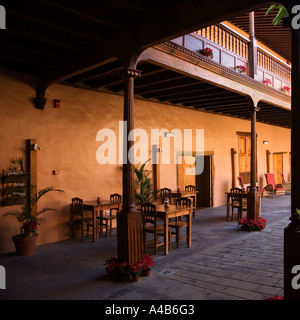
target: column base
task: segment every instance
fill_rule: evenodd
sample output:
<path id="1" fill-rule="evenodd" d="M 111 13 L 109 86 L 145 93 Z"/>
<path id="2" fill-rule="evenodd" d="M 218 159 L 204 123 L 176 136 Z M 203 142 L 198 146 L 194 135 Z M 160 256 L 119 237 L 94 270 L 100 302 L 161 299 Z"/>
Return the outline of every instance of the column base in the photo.
<path id="1" fill-rule="evenodd" d="M 249 220 L 251 219 L 255 221 L 256 221 L 259 219 L 260 215 L 260 197 L 258 192 L 251 192 L 248 194 L 247 203 L 247 217 Z"/>
<path id="2" fill-rule="evenodd" d="M 137 263 L 141 259 L 143 255 L 143 224 L 142 215 L 141 211 L 131 209 L 127 208 L 122 210 L 121 212 L 117 214 L 117 236 L 118 258 L 119 261 L 125 261 L 131 264 Z"/>

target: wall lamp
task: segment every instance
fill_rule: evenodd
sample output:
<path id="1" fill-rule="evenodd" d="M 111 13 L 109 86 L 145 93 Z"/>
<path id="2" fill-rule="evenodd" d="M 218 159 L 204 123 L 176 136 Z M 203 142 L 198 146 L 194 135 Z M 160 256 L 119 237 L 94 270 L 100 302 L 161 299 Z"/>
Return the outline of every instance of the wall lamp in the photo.
<path id="1" fill-rule="evenodd" d="M 263 144 L 268 144 L 268 141 L 263 141 Z"/>
<path id="2" fill-rule="evenodd" d="M 31 150 L 35 151 L 42 150 L 42 147 L 40 147 L 36 144 L 31 144 Z"/>

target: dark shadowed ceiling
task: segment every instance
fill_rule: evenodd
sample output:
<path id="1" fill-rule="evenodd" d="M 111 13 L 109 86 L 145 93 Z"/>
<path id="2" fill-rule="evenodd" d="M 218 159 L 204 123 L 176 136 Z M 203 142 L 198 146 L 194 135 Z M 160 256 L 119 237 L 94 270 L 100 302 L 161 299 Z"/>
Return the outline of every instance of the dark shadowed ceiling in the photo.
<path id="1" fill-rule="evenodd" d="M 228 20 L 247 31 L 248 11 L 257 8 L 264 1 L 258 0 L 233 1 L 177 0 L 100 0 L 33 0 L 23 1 L 7 0 L 0 3 L 6 8 L 7 20 L 6 30 L 0 30 L 0 68 L 18 71 L 38 76 L 41 84 L 61 83 L 87 89 L 122 94 L 123 84 L 121 73 L 124 64 L 132 54 L 140 52 L 147 47 L 223 20 Z M 240 117 L 248 119 L 247 102 L 242 96 L 149 63 L 145 63 L 139 67 L 143 72 L 143 76 L 136 80 L 135 92 L 137 97 L 185 107 L 192 107 L 205 111 Z M 289 60 L 291 52 L 289 32 L 281 27 L 275 28 L 271 25 L 272 15 L 265 17 L 262 10 L 256 11 L 256 37 Z M 271 114 L 278 112 L 278 117 L 272 119 L 258 115 L 258 120 L 286 127 L 290 126 L 290 112 L 270 105 L 265 105 L 263 109 Z"/>

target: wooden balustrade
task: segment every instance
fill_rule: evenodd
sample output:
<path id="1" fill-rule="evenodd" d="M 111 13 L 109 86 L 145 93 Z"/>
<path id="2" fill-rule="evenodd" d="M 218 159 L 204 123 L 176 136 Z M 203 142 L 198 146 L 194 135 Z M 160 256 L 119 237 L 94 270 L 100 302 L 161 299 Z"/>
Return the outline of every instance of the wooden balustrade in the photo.
<path id="1" fill-rule="evenodd" d="M 258 66 L 273 73 L 286 81 L 291 82 L 291 68 L 273 57 L 260 49 L 258 49 Z"/>
<path id="2" fill-rule="evenodd" d="M 249 47 L 250 41 L 232 30 L 221 24 L 217 24 L 202 29 L 195 32 L 173 40 L 172 41 L 189 49 L 197 52 L 206 47 L 210 47 L 213 51 L 214 56 L 213 60 L 229 68 L 234 69 L 239 65 L 243 65 L 249 68 Z M 258 47 L 257 52 L 257 72 L 254 77 L 257 81 L 262 82 L 267 78 L 271 80 L 271 86 L 281 91 L 284 86 L 291 87 L 291 67 L 273 55 Z"/>
<path id="3" fill-rule="evenodd" d="M 218 24 L 219 25 L 213 25 L 197 31 L 198 34 L 215 43 L 240 56 L 248 60 L 248 41 L 245 39 L 239 36 L 230 30 L 223 26 Z"/>

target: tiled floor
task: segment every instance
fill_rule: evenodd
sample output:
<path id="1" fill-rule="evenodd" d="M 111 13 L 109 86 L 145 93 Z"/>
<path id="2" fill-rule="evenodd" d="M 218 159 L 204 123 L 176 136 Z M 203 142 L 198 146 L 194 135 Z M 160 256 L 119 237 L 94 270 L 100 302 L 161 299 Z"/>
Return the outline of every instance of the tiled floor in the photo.
<path id="1" fill-rule="evenodd" d="M 262 215 L 267 221 L 267 228 L 261 232 L 248 232 L 240 231 L 236 221 L 225 221 L 226 211 L 225 206 L 200 210 L 197 213 L 197 218 L 193 218 L 192 239 L 192 248 L 187 248 L 184 244 L 178 249 L 174 246 L 168 256 L 163 255 L 162 249 L 154 258 L 154 265 L 150 277 L 142 277 L 139 282 L 124 283 L 114 282 L 109 279 L 105 272 L 104 267 L 105 260 L 111 256 L 116 256 L 117 248 L 116 235 L 115 231 L 109 238 L 100 237 L 96 243 L 75 241 L 65 241 L 57 243 L 38 246 L 34 254 L 26 257 L 18 257 L 13 253 L 0 256 L 0 264 L 6 268 L 6 290 L 0 290 L 0 300 L 16 300 L 23 299 L 46 300 L 260 300 L 277 295 L 283 295 L 283 229 L 289 224 L 290 208 L 290 195 L 279 198 L 262 200 Z"/>

